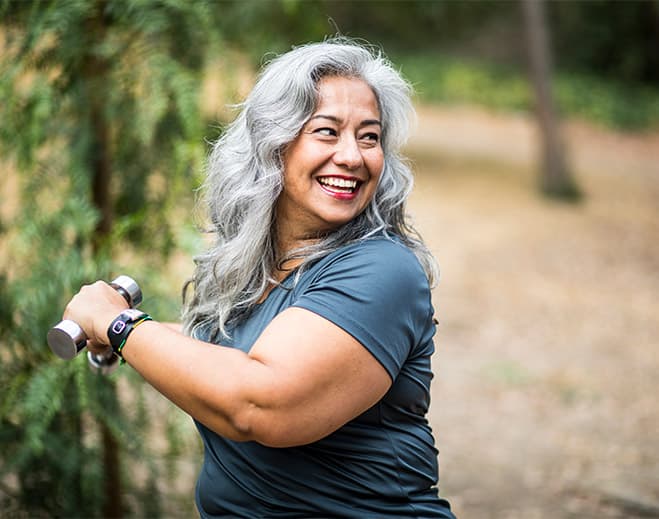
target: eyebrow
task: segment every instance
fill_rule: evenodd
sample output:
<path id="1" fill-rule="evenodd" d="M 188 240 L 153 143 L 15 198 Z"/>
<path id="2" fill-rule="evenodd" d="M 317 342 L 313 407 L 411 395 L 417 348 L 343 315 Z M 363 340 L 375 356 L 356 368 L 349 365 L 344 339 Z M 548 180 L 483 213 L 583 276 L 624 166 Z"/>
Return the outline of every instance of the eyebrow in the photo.
<path id="1" fill-rule="evenodd" d="M 343 121 L 339 118 L 331 115 L 318 114 L 311 117 L 309 121 L 320 118 L 330 120 L 338 124 L 339 124 Z M 367 119 L 362 121 L 359 125 L 360 127 L 372 125 L 376 125 L 382 127 L 382 123 L 377 119 Z"/>

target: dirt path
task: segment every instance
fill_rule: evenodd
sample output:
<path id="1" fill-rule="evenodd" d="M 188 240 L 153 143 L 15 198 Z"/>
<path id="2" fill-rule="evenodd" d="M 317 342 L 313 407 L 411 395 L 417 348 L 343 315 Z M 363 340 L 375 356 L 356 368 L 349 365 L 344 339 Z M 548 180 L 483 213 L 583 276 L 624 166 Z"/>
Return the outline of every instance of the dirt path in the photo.
<path id="1" fill-rule="evenodd" d="M 536 194 L 533 169 L 534 135 L 532 122 L 525 118 L 496 116 L 476 110 L 421 108 L 418 129 L 408 148 L 419 174 L 411 208 L 422 234 L 428 239 L 442 266 L 442 280 L 435 292 L 435 305 L 441 323 L 437 338 L 432 418 L 440 449 L 442 491 L 452 502 L 460 518 L 472 519 L 642 517 L 659 517 L 659 408 L 656 404 L 659 380 L 659 135 L 637 137 L 613 133 L 574 123 L 566 127 L 572 163 L 587 197 L 579 207 L 546 201 Z"/>

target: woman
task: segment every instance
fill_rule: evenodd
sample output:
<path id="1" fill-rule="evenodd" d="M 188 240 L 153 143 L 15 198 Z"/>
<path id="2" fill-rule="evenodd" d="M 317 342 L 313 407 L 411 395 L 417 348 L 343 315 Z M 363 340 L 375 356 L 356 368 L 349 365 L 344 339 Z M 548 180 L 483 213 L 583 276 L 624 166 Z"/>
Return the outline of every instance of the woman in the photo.
<path id="1" fill-rule="evenodd" d="M 437 274 L 434 259 L 405 219 L 405 203 L 412 184 L 411 173 L 398 152 L 407 135 L 410 113 L 409 87 L 383 57 L 351 41 L 339 39 L 297 48 L 267 64 L 238 116 L 214 147 L 209 163 L 206 193 L 216 245 L 195 261 L 194 292 L 184 311 L 184 333 L 139 314 L 122 313 L 127 303 L 103 281 L 83 288 L 68 306 L 64 317 L 78 322 L 90 337 L 89 348 L 99 353 L 110 344 L 147 381 L 195 419 L 206 451 L 196 493 L 197 506 L 202 517 L 453 517 L 448 503 L 437 494 L 437 453 L 427 420 L 434 328 L 429 288 Z"/>

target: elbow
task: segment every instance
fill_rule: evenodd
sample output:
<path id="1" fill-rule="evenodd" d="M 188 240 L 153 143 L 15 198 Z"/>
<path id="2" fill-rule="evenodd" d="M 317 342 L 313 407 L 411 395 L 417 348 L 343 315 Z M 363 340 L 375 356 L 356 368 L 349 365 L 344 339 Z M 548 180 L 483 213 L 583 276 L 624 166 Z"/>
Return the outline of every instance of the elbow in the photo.
<path id="1" fill-rule="evenodd" d="M 299 427 L 294 419 L 285 413 L 278 412 L 260 407 L 252 402 L 242 412 L 237 414 L 232 421 L 233 428 L 236 434 L 235 441 L 253 441 L 267 447 L 282 448 L 298 446 L 310 443 L 316 439 L 304 434 L 304 430 Z"/>
<path id="2" fill-rule="evenodd" d="M 246 441 L 258 441 L 259 431 L 255 418 L 259 413 L 259 409 L 256 404 L 249 402 L 231 415 L 226 417 L 226 421 L 222 420 L 222 422 L 228 422 L 228 430 L 221 428 L 215 430 L 218 434 L 232 440 L 241 442 Z"/>
<path id="3" fill-rule="evenodd" d="M 250 413 L 251 419 L 242 418 L 234 421 L 234 429 L 237 436 L 235 441 L 253 441 L 267 447 L 278 448 L 289 447 L 297 445 L 293 440 L 293 435 L 286 431 L 285 424 L 279 423 L 274 423 L 270 426 L 266 425 L 263 420 L 257 419 L 255 415 L 259 414 L 258 409 L 253 409 Z"/>

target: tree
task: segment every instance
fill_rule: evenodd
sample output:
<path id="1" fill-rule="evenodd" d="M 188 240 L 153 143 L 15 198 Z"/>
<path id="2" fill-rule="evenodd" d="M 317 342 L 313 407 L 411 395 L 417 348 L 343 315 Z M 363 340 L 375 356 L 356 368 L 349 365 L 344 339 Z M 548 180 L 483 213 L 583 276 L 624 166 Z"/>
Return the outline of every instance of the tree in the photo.
<path id="1" fill-rule="evenodd" d="M 543 154 L 542 173 L 540 178 L 541 190 L 550 197 L 573 199 L 579 198 L 580 193 L 574 181 L 566 161 L 564 147 L 562 142 L 557 114 L 551 90 L 551 57 L 547 24 L 544 11 L 544 0 L 522 0 L 529 56 L 530 76 L 536 98 L 536 110 L 542 142 Z"/>
<path id="2" fill-rule="evenodd" d="M 4 393 L 0 408 L 1 482 L 11 473 L 15 484 L 2 484 L 4 510 L 19 510 L 31 516 L 122 516 L 131 506 L 142 515 L 158 515 L 155 465 L 142 453 L 147 446 L 142 437 L 147 420 L 139 383 L 133 385 L 135 408 L 122 408 L 116 386 L 130 377 L 99 377 L 90 372 L 83 357 L 67 363 L 53 357 L 45 343 L 45 333 L 59 318 L 65 303 L 81 284 L 97 278 L 108 279 L 122 268 L 122 257 L 133 254 L 129 270 L 153 291 L 157 291 L 157 275 L 147 272 L 148 264 L 161 265 L 175 244 L 173 225 L 183 186 L 190 191 L 204 154 L 198 89 L 208 50 L 215 48 L 208 3 L 179 0 L 156 1 L 62 0 L 22 2 L 5 0 L 0 6 L 0 26 L 5 42 L 0 69 L 0 151 L 15 162 L 21 181 L 21 206 L 14 219 L 2 228 L 12 248 L 12 261 L 0 276 L 0 384 Z M 150 475 L 138 485 L 120 464 L 122 452 L 148 466 Z"/>

